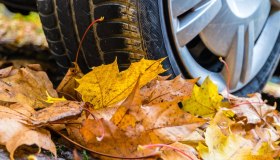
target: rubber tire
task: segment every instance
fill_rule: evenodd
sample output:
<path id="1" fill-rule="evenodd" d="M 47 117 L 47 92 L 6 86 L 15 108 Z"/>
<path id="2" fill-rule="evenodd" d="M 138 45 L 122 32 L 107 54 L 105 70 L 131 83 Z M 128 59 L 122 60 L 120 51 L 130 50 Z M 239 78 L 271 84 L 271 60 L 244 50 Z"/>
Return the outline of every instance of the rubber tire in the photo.
<path id="1" fill-rule="evenodd" d="M 168 70 L 165 74 L 171 74 L 174 76 L 182 73 L 185 75 L 184 69 L 180 69 L 180 63 L 177 59 L 174 46 L 169 38 L 168 33 L 170 33 L 166 27 L 163 9 L 166 7 L 161 0 L 86 0 L 37 0 L 38 9 L 50 50 L 57 60 L 58 65 L 62 67 L 66 71 L 75 57 L 80 40 L 84 32 L 93 20 L 104 16 L 105 20 L 93 26 L 91 30 L 85 38 L 79 58 L 78 62 L 83 71 L 88 71 L 91 67 L 110 63 L 114 61 L 116 56 L 121 70 L 127 68 L 131 62 L 137 61 L 144 57 L 151 59 L 158 59 L 163 57 L 167 57 L 163 64 Z M 261 90 L 264 85 L 271 74 L 271 71 L 279 60 L 279 36 L 278 41 L 264 66 L 256 77 L 246 86 L 235 94 L 243 95 Z"/>
<path id="2" fill-rule="evenodd" d="M 1 3 L 5 4 L 8 9 L 13 12 L 19 12 L 17 13 L 27 14 L 31 11 L 37 11 L 36 0 L 0 0 L 0 4 Z"/>

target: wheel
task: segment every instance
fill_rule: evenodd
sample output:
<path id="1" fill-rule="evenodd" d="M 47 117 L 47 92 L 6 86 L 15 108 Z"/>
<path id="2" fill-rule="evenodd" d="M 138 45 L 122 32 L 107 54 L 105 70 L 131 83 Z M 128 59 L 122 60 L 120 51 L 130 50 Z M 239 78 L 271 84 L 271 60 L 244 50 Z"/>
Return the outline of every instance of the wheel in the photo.
<path id="1" fill-rule="evenodd" d="M 231 93 L 243 95 L 261 90 L 275 68 L 279 60 L 280 44 L 280 19 L 279 0 L 261 0 L 247 1 L 225 0 L 170 0 L 166 1 L 156 0 L 60 0 L 37 0 L 38 9 L 51 52 L 56 57 L 58 65 L 66 70 L 71 65 L 83 34 L 93 20 L 104 16 L 105 20 L 93 26 L 85 38 L 78 62 L 83 71 L 87 71 L 92 67 L 113 62 L 117 56 L 120 69 L 125 69 L 133 62 L 145 57 L 149 59 L 156 59 L 164 57 L 168 57 L 164 62 L 164 66 L 169 69 L 167 74 L 177 75 L 182 73 L 187 78 L 201 77 L 200 84 L 207 75 L 218 85 L 220 91 L 226 88 L 226 82 L 229 76 L 230 85 L 228 86 Z M 230 68 L 227 73 L 224 65 L 219 61 L 219 57 L 223 57 Z"/>

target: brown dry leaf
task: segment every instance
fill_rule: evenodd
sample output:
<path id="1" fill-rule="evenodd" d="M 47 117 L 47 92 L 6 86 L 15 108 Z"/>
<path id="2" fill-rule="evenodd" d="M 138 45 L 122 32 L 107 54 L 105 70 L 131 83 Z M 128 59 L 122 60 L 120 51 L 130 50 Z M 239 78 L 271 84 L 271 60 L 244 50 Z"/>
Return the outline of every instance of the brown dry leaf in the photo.
<path id="1" fill-rule="evenodd" d="M 51 135 L 50 135 L 49 131 L 42 129 L 38 129 L 34 130 L 30 129 L 28 130 L 21 130 L 16 134 L 5 144 L 7 149 L 10 153 L 10 159 L 14 160 L 13 159 L 14 153 L 17 148 L 22 145 L 31 145 L 35 144 L 41 148 L 43 148 L 50 151 L 50 152 L 54 154 L 55 158 L 57 156 L 56 153 L 56 149 L 55 145 L 51 139 Z"/>
<path id="2" fill-rule="evenodd" d="M 64 119 L 68 119 L 79 116 L 82 112 L 83 111 L 84 103 L 82 102 L 69 101 L 66 101 L 62 102 L 57 102 L 52 105 L 51 106 L 38 111 L 32 115 L 33 123 L 33 125 L 46 125 L 46 124 L 58 121 L 63 121 Z"/>
<path id="3" fill-rule="evenodd" d="M 9 66 L 11 67 L 4 68 L 0 70 L 0 78 L 4 78 L 9 76 L 12 72 L 13 69 L 14 71 L 14 67 L 13 66 Z"/>
<path id="4" fill-rule="evenodd" d="M 29 145 L 35 144 L 38 146 L 50 151 L 56 156 L 56 149 L 54 144 L 51 139 L 50 134 L 47 130 L 34 128 L 31 126 L 33 120 L 30 116 L 36 112 L 32 108 L 25 105 L 22 105 L 17 104 L 10 106 L 10 108 L 1 106 L 0 107 L 0 143 L 1 145 L 5 145 L 7 149 L 10 153 L 10 158 L 13 159 L 13 155 L 15 150 L 20 146 L 24 144 Z"/>
<path id="5" fill-rule="evenodd" d="M 266 104 L 265 103 L 261 98 L 261 95 L 258 93 L 256 93 L 254 94 L 249 95 L 249 98 L 243 98 L 232 96 L 231 97 L 231 102 L 232 104 L 231 109 L 238 117 L 242 117 L 243 116 L 247 118 L 247 123 L 257 124 L 262 122 L 268 114 L 276 110 L 276 106 L 270 106 Z"/>
<path id="6" fill-rule="evenodd" d="M 184 160 L 192 158 L 190 159 L 194 160 L 198 160 L 197 155 L 198 154 L 196 150 L 192 147 L 188 145 L 177 142 L 170 144 L 170 146 L 175 147 L 189 156 L 187 157 L 181 153 L 179 153 L 179 152 L 169 148 L 164 147 L 159 151 L 162 151 L 161 156 L 162 159 L 165 160 Z"/>
<path id="7" fill-rule="evenodd" d="M 104 119 L 98 120 L 88 119 L 86 120 L 85 120 L 81 129 L 80 130 L 81 135 L 82 135 L 84 140 L 87 147 L 93 150 L 103 153 L 117 156 L 128 157 L 136 157 L 145 156 L 149 154 L 154 153 L 153 149 L 150 150 L 140 151 L 137 150 L 138 145 L 141 145 L 150 144 L 151 140 L 148 132 L 144 132 L 142 135 L 134 136 L 127 136 L 125 132 L 121 130 L 111 122 L 103 120 Z M 102 136 L 102 135 L 104 131 L 104 136 L 102 140 L 103 141 L 100 141 L 96 138 Z"/>
<path id="8" fill-rule="evenodd" d="M 160 103 L 152 105 L 147 105 L 141 104 L 142 98 L 140 94 L 139 83 L 137 83 L 134 88 L 132 92 L 124 102 L 120 106 L 113 116 L 111 121 L 120 128 L 125 130 L 129 126 L 135 127 L 136 124 L 141 124 L 145 130 L 157 129 L 167 127 L 184 125 L 191 124 L 197 124 L 202 125 L 205 121 L 190 114 L 185 112 L 179 108 L 177 102 L 168 102 Z"/>
<path id="9" fill-rule="evenodd" d="M 190 97 L 192 93 L 193 87 L 197 81 L 199 79 L 193 79 L 189 80 L 183 79 L 180 75 L 175 78 L 171 80 L 166 80 L 163 78 L 159 78 L 152 81 L 143 87 L 141 88 L 140 93 L 143 99 L 143 104 L 148 104 L 150 105 L 163 102 L 172 102 L 176 103 L 180 102 L 185 99 Z"/>
<path id="10" fill-rule="evenodd" d="M 57 92 L 61 94 L 67 98 L 68 99 L 76 100 L 80 100 L 81 98 L 80 96 L 75 89 L 76 88 L 77 88 L 79 84 L 78 83 L 76 80 L 82 78 L 84 74 L 82 72 L 77 63 L 74 63 L 74 67 L 73 68 L 69 68 L 66 74 L 61 82 L 57 88 Z"/>
<path id="11" fill-rule="evenodd" d="M 10 68 L 0 70 L 5 77 L 0 78 L 0 101 L 5 102 L 17 102 L 21 104 L 26 104 L 33 107 L 34 108 L 43 108 L 47 106 L 49 105 L 44 101 L 47 99 L 46 91 L 53 97 L 57 97 L 57 93 L 56 92 L 53 88 L 53 86 L 48 77 L 46 73 L 42 71 L 33 70 L 34 67 L 29 68 L 28 65 L 26 68 L 14 69 L 11 70 Z"/>

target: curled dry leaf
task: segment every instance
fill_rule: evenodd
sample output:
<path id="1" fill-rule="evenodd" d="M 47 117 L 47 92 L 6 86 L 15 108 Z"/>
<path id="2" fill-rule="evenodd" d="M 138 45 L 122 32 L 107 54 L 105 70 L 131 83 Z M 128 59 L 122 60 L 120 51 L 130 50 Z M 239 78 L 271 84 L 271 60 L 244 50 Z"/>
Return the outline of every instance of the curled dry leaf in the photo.
<path id="1" fill-rule="evenodd" d="M 11 67 L 4 68 L 0 70 L 0 78 L 4 78 L 9 76 L 9 75 L 13 74 L 12 71 L 13 69 L 14 71 L 14 67 L 13 66 L 9 66 Z"/>
<path id="2" fill-rule="evenodd" d="M 75 89 L 76 88 L 77 88 L 79 84 L 78 83 L 76 80 L 77 79 L 81 79 L 83 76 L 84 75 L 79 67 L 77 63 L 73 63 L 74 65 L 74 67 L 73 68 L 69 68 L 66 74 L 61 82 L 57 88 L 57 92 L 61 94 L 67 98 L 68 99 L 76 100 L 80 100 L 81 98 L 80 96 Z"/>
<path id="3" fill-rule="evenodd" d="M 106 65 L 102 65 L 98 67 L 94 67 L 93 70 L 77 81 L 81 85 L 76 89 L 82 96 L 83 101 L 92 103 L 95 109 L 97 109 L 110 106 L 123 100 L 130 94 L 139 77 L 142 76 L 139 82 L 140 88 L 158 76 L 158 74 L 165 71 L 162 66 L 161 63 L 164 59 L 156 60 L 147 60 L 143 59 L 139 62 L 132 63 L 130 67 L 126 71 L 119 72 L 117 61 L 111 64 Z"/>
<path id="4" fill-rule="evenodd" d="M 6 143 L 6 147 L 7 149 L 10 153 L 10 159 L 14 160 L 13 159 L 14 153 L 17 148 L 22 145 L 31 145 L 36 144 L 38 147 L 43 148 L 50 151 L 56 157 L 57 157 L 55 144 L 53 142 L 51 139 L 51 135 L 50 135 L 49 131 L 42 129 L 38 129 L 34 130 L 30 129 L 29 130 L 23 131 L 22 130 L 16 134 Z"/>
<path id="5" fill-rule="evenodd" d="M 34 108 L 43 108 L 49 105 L 44 101 L 47 99 L 46 91 L 53 97 L 57 97 L 57 93 L 56 92 L 53 88 L 53 86 L 48 77 L 46 73 L 42 71 L 37 71 L 32 69 L 27 66 L 26 68 L 14 69 L 8 68 L 0 70 L 0 74 L 2 71 L 2 78 L 0 78 L 0 101 L 5 102 L 17 102 L 21 104 L 25 104 L 33 107 Z"/>
<path id="6" fill-rule="evenodd" d="M 33 127 L 32 128 L 32 123 L 33 119 L 29 117 L 36 112 L 30 107 L 17 104 L 16 104 L 9 107 L 11 108 L 0 106 L 0 143 L 1 145 L 5 145 L 7 149 L 10 153 L 10 158 L 13 159 L 13 156 L 16 149 L 20 146 L 24 144 L 29 145 L 35 144 L 38 146 L 50 151 L 56 156 L 56 149 L 54 144 L 51 139 L 50 134 L 47 130 L 41 129 L 37 129 Z"/>
<path id="7" fill-rule="evenodd" d="M 219 96 L 218 88 L 210 79 L 208 76 L 199 88 L 196 84 L 195 87 L 194 85 L 193 92 L 190 98 L 184 101 L 183 102 L 183 109 L 188 112 L 194 115 L 198 115 L 204 117 L 213 117 L 217 111 L 218 111 L 221 106 L 221 102 L 223 98 L 220 94 Z"/>
<path id="8" fill-rule="evenodd" d="M 31 118 L 35 120 L 33 120 L 33 125 L 46 125 L 50 123 L 53 123 L 57 121 L 63 122 L 61 121 L 65 120 L 70 119 L 70 118 L 79 116 L 82 112 L 83 111 L 84 103 L 82 102 L 69 101 L 65 101 L 63 102 L 59 102 L 55 103 L 49 107 L 40 110 L 33 114 Z"/>

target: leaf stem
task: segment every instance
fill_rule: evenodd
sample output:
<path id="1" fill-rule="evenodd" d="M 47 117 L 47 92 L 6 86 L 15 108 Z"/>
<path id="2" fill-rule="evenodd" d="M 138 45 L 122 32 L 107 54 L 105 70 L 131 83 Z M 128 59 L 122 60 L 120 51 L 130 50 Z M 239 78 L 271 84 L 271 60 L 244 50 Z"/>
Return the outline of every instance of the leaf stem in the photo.
<path id="1" fill-rule="evenodd" d="M 228 64 L 224 61 L 222 57 L 219 57 L 219 61 L 223 63 L 225 65 L 227 76 L 227 83 L 226 81 L 227 85 L 226 83 L 227 96 L 229 97 L 227 97 L 229 102 L 231 103 L 230 96 L 230 92 L 229 91 L 231 76 L 230 75 L 229 68 Z"/>
<path id="2" fill-rule="evenodd" d="M 96 22 L 100 22 L 104 20 L 104 17 L 101 17 L 101 18 L 94 20 L 88 27 L 85 31 L 79 44 L 79 45 L 76 55 L 75 62 L 76 64 L 78 60 L 78 56 L 83 42 L 86 35 L 90 29 Z"/>
<path id="3" fill-rule="evenodd" d="M 164 147 L 172 149 L 182 154 L 186 157 L 191 160 L 193 160 L 193 158 L 189 155 L 183 151 L 182 150 L 170 145 L 164 144 L 148 144 L 150 145 L 138 146 L 142 149 L 149 148 L 160 147 Z"/>
<path id="4" fill-rule="evenodd" d="M 136 157 L 125 157 L 112 155 L 95 151 L 80 144 L 67 137 L 67 136 L 63 134 L 58 131 L 57 131 L 50 126 L 48 126 L 48 128 L 56 133 L 65 139 L 77 146 L 92 153 L 102 156 L 109 157 L 109 158 L 122 159 L 143 159 L 159 156 L 159 153 L 155 153 L 144 156 Z"/>

